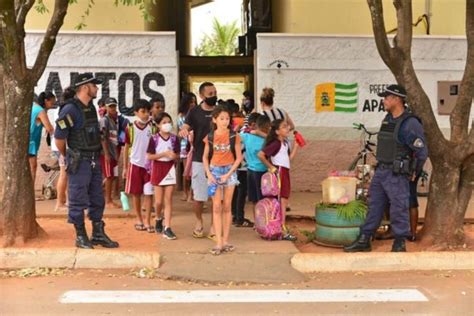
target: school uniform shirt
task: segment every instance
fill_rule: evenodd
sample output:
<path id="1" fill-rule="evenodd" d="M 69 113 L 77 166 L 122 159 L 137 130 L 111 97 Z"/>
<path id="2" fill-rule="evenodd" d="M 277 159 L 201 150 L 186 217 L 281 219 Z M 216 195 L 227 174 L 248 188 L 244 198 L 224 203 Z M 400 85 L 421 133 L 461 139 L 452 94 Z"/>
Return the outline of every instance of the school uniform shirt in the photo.
<path id="1" fill-rule="evenodd" d="M 235 160 L 235 158 L 232 152 L 230 144 L 230 131 L 226 131 L 226 132 L 222 134 L 218 134 L 218 132 L 214 130 L 213 151 L 213 155 L 210 162 L 210 165 L 215 166 L 227 166 L 233 164 Z M 241 140 L 240 135 L 237 133 L 235 136 L 235 145 L 240 144 Z M 203 141 L 206 145 L 208 142 L 208 136 L 206 136 Z"/>
<path id="2" fill-rule="evenodd" d="M 290 157 L 289 152 L 290 148 L 288 142 L 284 141 L 284 142 L 278 140 L 274 140 L 266 146 L 263 150 L 266 156 L 270 157 L 272 165 L 283 167 L 290 169 Z"/>
<path id="3" fill-rule="evenodd" d="M 247 163 L 247 168 L 252 171 L 259 172 L 265 172 L 267 169 L 265 165 L 261 161 L 258 156 L 258 152 L 262 150 L 265 142 L 264 138 L 260 136 L 251 134 L 249 133 L 241 132 L 240 135 L 242 143 L 246 148 L 245 152 L 245 156 Z"/>
<path id="4" fill-rule="evenodd" d="M 176 184 L 176 177 L 175 160 L 171 159 L 167 157 L 161 157 L 160 159 L 152 161 L 151 172 L 151 181 L 152 185 L 156 186 L 161 185 L 172 185 Z M 170 134 L 167 139 L 163 138 L 161 134 L 157 133 L 155 136 L 150 138 L 148 147 L 147 152 L 149 154 L 157 154 L 169 151 L 173 151 L 175 153 L 179 156 L 180 150 L 180 144 L 178 138 L 175 136 Z M 173 138 L 175 140 L 173 143 Z"/>
<path id="5" fill-rule="evenodd" d="M 129 162 L 134 165 L 144 168 L 146 167 L 146 155 L 149 144 L 150 139 L 152 136 L 152 127 L 150 123 L 147 124 L 142 128 L 137 125 L 137 122 L 133 122 L 132 128 L 134 129 L 133 134 L 134 139 L 132 141 L 130 138 L 130 132 L 129 130 L 130 126 L 127 127 L 126 132 L 126 144 L 131 145 L 131 148 L 129 154 Z"/>

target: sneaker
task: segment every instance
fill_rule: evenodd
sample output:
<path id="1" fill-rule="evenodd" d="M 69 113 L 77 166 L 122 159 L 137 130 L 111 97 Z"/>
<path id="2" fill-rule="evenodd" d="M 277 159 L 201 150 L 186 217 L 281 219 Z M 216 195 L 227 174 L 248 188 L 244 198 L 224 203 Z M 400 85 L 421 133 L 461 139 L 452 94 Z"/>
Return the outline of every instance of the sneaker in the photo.
<path id="1" fill-rule="evenodd" d="M 155 225 L 155 231 L 159 234 L 161 234 L 163 231 L 163 218 L 159 218 L 161 219 L 157 219 Z"/>
<path id="2" fill-rule="evenodd" d="M 287 234 L 286 232 L 283 236 L 283 240 L 294 241 L 298 240 L 297 239 L 296 236 L 293 235 L 287 232 Z"/>
<path id="3" fill-rule="evenodd" d="M 163 237 L 169 240 L 173 240 L 177 238 L 173 231 L 172 231 L 170 227 L 167 227 L 163 232 Z"/>

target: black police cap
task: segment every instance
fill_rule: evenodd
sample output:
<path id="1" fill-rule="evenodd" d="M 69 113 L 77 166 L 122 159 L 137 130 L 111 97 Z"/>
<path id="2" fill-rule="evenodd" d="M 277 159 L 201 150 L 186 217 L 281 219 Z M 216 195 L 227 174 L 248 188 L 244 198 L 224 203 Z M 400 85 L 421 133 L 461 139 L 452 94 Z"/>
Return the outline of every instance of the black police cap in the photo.
<path id="1" fill-rule="evenodd" d="M 403 86 L 394 84 L 395 85 L 389 85 L 389 86 L 385 88 L 384 92 L 379 93 L 378 96 L 383 97 L 385 97 L 389 95 L 394 95 L 399 97 L 403 99 L 405 99 L 407 94 L 405 89 Z"/>
<path id="2" fill-rule="evenodd" d="M 81 73 L 83 74 L 79 74 L 74 85 L 75 88 L 88 83 L 98 84 L 102 84 L 102 80 L 96 78 L 90 73 Z"/>

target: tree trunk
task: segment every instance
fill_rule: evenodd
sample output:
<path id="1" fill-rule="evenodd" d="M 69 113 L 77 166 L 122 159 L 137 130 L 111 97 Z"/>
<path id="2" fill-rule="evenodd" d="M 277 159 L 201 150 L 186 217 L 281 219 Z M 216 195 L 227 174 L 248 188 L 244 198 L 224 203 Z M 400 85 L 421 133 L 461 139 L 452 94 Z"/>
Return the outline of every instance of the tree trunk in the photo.
<path id="1" fill-rule="evenodd" d="M 433 112 L 429 98 L 419 82 L 413 66 L 411 57 L 412 31 L 412 3 L 408 0 L 392 0 L 397 12 L 397 33 L 391 46 L 387 38 L 383 16 L 383 0 L 367 0 L 371 14 L 375 40 L 380 56 L 396 78 L 397 82 L 407 89 L 408 102 L 417 116 L 422 119 L 428 146 L 429 154 L 433 167 L 427 208 L 424 227 L 422 233 L 424 243 L 435 248 L 444 249 L 462 245 L 464 241 L 463 222 L 474 185 L 474 132 L 467 133 L 472 99 L 474 92 L 474 0 L 467 0 L 466 15 L 466 31 L 468 42 L 468 53 L 461 91 L 451 118 L 452 131 L 451 140 L 447 140 L 441 132 Z"/>
<path id="2" fill-rule="evenodd" d="M 423 241 L 424 245 L 433 246 L 439 249 L 445 249 L 464 244 L 463 224 L 466 207 L 462 209 L 459 197 L 459 188 L 461 173 L 461 167 L 449 166 L 442 162 L 432 161 L 433 165 L 433 171 L 431 179 L 428 203 L 425 218 L 424 226 L 422 231 Z"/>
<path id="3" fill-rule="evenodd" d="M 6 130 L 5 121 L 6 111 L 5 104 L 3 84 L 3 67 L 0 63 L 0 142 L 1 148 L 5 148 L 4 136 L 5 128 Z M 3 201 L 3 193 L 4 177 L 3 168 L 4 164 L 3 149 L 0 153 L 0 201 Z M 0 236 L 3 235 L 3 214 L 0 208 Z"/>
<path id="4" fill-rule="evenodd" d="M 4 246 L 14 245 L 18 236 L 23 243 L 30 238 L 37 237 L 41 229 L 36 221 L 35 208 L 34 189 L 28 161 L 29 129 L 33 91 L 33 86 L 29 81 L 20 82 L 5 72 L 3 78 L 4 86 L 5 104 L 11 105 L 6 108 L 5 129 L 4 163 L 3 168 L 4 178 L 2 211 L 4 219 L 3 225 L 4 241 Z"/>

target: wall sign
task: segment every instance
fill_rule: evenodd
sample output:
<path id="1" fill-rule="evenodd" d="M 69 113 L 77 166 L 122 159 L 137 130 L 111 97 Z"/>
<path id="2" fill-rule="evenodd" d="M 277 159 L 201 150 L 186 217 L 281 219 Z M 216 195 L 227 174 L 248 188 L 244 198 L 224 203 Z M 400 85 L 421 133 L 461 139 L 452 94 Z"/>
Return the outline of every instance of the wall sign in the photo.
<path id="1" fill-rule="evenodd" d="M 316 112 L 347 112 L 352 113 L 357 112 L 358 98 L 358 83 L 323 83 L 316 86 L 316 101 L 315 99 Z"/>
<path id="2" fill-rule="evenodd" d="M 148 73 L 141 78 L 140 75 L 135 72 L 126 72 L 119 74 L 115 72 L 96 72 L 95 76 L 103 81 L 101 88 L 101 96 L 97 99 L 104 99 L 110 97 L 110 82 L 117 80 L 118 94 L 117 96 L 119 109 L 122 114 L 134 116 L 132 107 L 134 102 L 141 98 L 149 99 L 154 98 L 160 98 L 164 100 L 163 94 L 156 90 L 152 89 L 152 83 L 159 87 L 164 87 L 166 84 L 164 76 L 160 73 L 156 72 L 152 72 Z M 46 83 L 45 91 L 52 91 L 58 98 L 62 95 L 64 87 L 63 86 L 60 79 L 59 73 L 53 71 L 49 73 Z M 127 85 L 131 84 L 132 88 L 132 101 L 127 105 Z M 70 81 L 71 83 L 75 82 L 78 72 L 70 72 Z M 143 88 L 144 95 L 141 95 L 141 88 Z"/>

